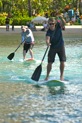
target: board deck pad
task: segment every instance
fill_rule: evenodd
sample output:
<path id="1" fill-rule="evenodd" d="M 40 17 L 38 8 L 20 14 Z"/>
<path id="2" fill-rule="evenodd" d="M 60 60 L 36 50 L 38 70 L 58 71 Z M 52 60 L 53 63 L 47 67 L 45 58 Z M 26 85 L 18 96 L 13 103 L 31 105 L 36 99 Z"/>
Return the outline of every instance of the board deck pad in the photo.
<path id="1" fill-rule="evenodd" d="M 40 81 L 38 82 L 39 84 L 40 85 L 54 86 L 64 86 L 64 82 L 60 80 L 50 80 L 46 81 Z"/>

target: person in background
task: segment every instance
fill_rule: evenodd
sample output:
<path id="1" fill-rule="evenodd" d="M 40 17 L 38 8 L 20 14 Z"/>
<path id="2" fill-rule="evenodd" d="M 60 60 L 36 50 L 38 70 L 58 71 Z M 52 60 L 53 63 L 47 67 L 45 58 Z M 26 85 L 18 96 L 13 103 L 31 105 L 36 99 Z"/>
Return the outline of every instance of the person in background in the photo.
<path id="1" fill-rule="evenodd" d="M 14 31 L 14 19 L 12 22 L 12 31 Z"/>
<path id="2" fill-rule="evenodd" d="M 29 29 L 30 27 L 30 22 L 27 22 L 26 24 Z"/>
<path id="3" fill-rule="evenodd" d="M 82 16 L 81 14 L 80 21 L 81 26 L 82 24 Z"/>
<path id="4" fill-rule="evenodd" d="M 64 70 L 65 64 L 64 63 L 66 60 L 66 56 L 65 51 L 64 42 L 62 34 L 62 30 L 59 22 L 57 20 L 56 22 L 54 18 L 49 18 L 48 22 L 49 26 L 49 28 L 46 33 L 46 42 L 47 46 L 51 46 L 50 47 L 48 54 L 48 59 L 47 70 L 47 74 L 45 80 L 48 80 L 50 72 L 52 68 L 52 64 L 54 63 L 56 55 L 57 54 L 59 58 L 60 64 L 60 80 L 64 80 Z"/>
<path id="5" fill-rule="evenodd" d="M 6 26 L 6 31 L 9 31 L 9 23 L 10 21 L 8 17 L 7 17 L 5 22 Z"/>
<path id="6" fill-rule="evenodd" d="M 48 25 L 46 21 L 43 23 L 44 32 L 45 31 L 46 31 L 48 27 Z"/>
<path id="7" fill-rule="evenodd" d="M 72 24 L 74 24 L 76 20 L 75 16 L 72 16 L 71 20 Z"/>
<path id="8" fill-rule="evenodd" d="M 34 23 L 32 22 L 30 22 L 30 27 L 29 27 L 32 31 L 36 31 L 36 28 Z"/>
<path id="9" fill-rule="evenodd" d="M 23 60 L 26 60 L 26 54 L 28 51 L 29 50 L 31 58 L 29 59 L 33 60 L 34 58 L 32 49 L 34 45 L 34 37 L 32 31 L 26 26 L 21 26 L 21 31 L 22 29 L 21 36 L 22 42 L 24 42 L 23 49 Z"/>
<path id="10" fill-rule="evenodd" d="M 67 12 L 63 12 L 65 13 L 63 15 L 66 22 L 68 15 L 68 13 Z"/>

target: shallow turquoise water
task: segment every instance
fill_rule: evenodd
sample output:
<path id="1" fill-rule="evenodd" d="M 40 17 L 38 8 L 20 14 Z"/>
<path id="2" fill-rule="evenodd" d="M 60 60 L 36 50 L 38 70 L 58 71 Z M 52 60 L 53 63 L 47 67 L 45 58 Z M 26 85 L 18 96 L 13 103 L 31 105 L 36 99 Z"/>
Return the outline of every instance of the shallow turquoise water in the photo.
<path id="1" fill-rule="evenodd" d="M 82 45 L 82 41 L 77 40 L 79 41 L 74 41 L 70 43 L 67 41 L 65 42 L 67 59 L 65 70 L 65 79 L 68 80 L 64 87 L 63 88 L 59 87 L 51 87 L 43 86 L 39 88 L 34 86 L 29 81 L 30 78 L 35 69 L 40 63 L 43 56 L 46 48 L 45 44 L 41 45 L 36 45 L 33 50 L 34 51 L 35 61 L 33 62 L 23 62 L 22 57 L 22 45 L 15 54 L 13 61 L 8 61 L 7 56 L 15 50 L 17 46 L 11 47 L 11 48 L 6 46 L 4 47 L 0 47 L 0 105 L 1 109 L 0 118 L 0 123 L 82 123 L 82 72 L 82 49 L 81 51 Z M 50 76 L 59 79 L 59 61 L 57 56 L 56 60 L 53 66 Z M 42 71 L 41 78 L 39 79 L 44 79 L 46 74 L 47 56 L 46 56 L 42 65 Z M 28 53 L 26 57 L 29 57 Z"/>

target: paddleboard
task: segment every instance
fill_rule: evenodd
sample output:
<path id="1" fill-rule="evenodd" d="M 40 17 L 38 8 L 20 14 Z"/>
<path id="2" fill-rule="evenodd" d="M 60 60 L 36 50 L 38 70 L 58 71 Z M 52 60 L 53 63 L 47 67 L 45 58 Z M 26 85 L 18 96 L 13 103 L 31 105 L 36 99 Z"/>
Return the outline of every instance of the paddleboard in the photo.
<path id="1" fill-rule="evenodd" d="M 64 86 L 65 84 L 65 82 L 64 81 L 53 79 L 55 80 L 49 80 L 47 81 L 43 80 L 37 81 L 31 80 L 31 84 L 38 86 L 47 86 L 51 87 L 58 86 Z"/>
<path id="2" fill-rule="evenodd" d="M 58 80 L 46 80 L 48 81 L 43 80 L 42 82 L 42 80 L 38 82 L 40 86 L 41 85 L 45 85 L 50 87 L 51 86 L 64 86 L 65 82 L 64 84 L 64 81 Z"/>
<path id="3" fill-rule="evenodd" d="M 34 59 L 29 58 L 27 59 L 26 59 L 22 62 L 27 63 L 33 63 L 37 61 Z"/>
<path id="4" fill-rule="evenodd" d="M 35 61 L 35 59 L 31 58 L 27 58 L 29 59 L 25 59 L 24 61 Z"/>

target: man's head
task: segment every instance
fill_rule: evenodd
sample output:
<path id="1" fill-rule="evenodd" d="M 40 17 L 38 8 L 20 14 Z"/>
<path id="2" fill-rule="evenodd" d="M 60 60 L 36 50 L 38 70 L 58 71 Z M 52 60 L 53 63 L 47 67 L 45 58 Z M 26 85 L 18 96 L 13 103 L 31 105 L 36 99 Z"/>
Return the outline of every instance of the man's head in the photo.
<path id="1" fill-rule="evenodd" d="M 49 27 L 52 31 L 54 29 L 56 24 L 56 20 L 53 18 L 49 18 L 48 22 L 49 26 Z"/>
<path id="2" fill-rule="evenodd" d="M 23 26 L 22 24 L 21 29 L 24 33 L 26 30 L 26 26 Z"/>

